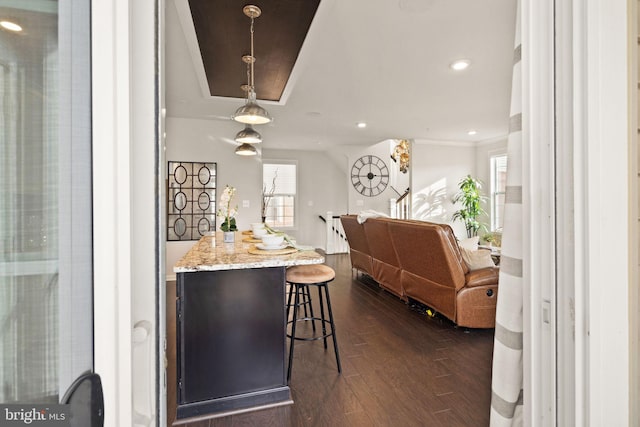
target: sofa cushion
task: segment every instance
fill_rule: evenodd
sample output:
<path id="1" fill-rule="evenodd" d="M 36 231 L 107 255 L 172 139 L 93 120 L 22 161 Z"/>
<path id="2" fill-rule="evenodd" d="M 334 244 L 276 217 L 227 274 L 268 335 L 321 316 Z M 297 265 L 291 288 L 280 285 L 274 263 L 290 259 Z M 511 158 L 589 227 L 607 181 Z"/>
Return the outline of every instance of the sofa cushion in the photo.
<path id="1" fill-rule="evenodd" d="M 491 256 L 491 251 L 482 249 L 478 250 L 470 250 L 463 247 L 460 247 L 461 252 L 463 260 L 467 265 L 470 271 L 472 271 L 489 267 L 496 267 Z"/>
<path id="2" fill-rule="evenodd" d="M 478 249 L 479 240 L 479 236 L 475 236 L 470 238 L 464 239 L 459 242 L 459 246 L 462 250 L 462 248 L 469 250 L 474 251 Z"/>
<path id="3" fill-rule="evenodd" d="M 490 267 L 469 272 L 465 278 L 466 280 L 465 287 L 469 288 L 473 287 L 489 285 L 495 285 L 498 283 L 499 273 L 499 268 L 495 267 Z"/>
<path id="4" fill-rule="evenodd" d="M 390 220 L 383 218 L 371 218 L 363 224 L 364 230 L 371 253 L 372 259 L 373 277 L 381 286 L 404 299 L 405 295 L 401 283 L 401 267 L 390 235 L 389 226 Z"/>
<path id="5" fill-rule="evenodd" d="M 463 268 L 464 263 L 462 259 L 458 260 L 458 250 L 457 243 L 453 237 L 448 234 L 449 229 L 445 226 L 426 222 L 421 223 L 396 221 L 389 225 L 392 243 L 396 250 L 401 268 L 411 273 L 441 286 L 449 287 L 458 290 L 465 285 L 465 272 Z M 408 296 L 413 297 L 413 295 L 407 293 Z"/>
<path id="6" fill-rule="evenodd" d="M 464 261 L 458 244 L 458 240 L 455 235 L 452 228 L 446 224 L 439 224 L 438 226 L 441 228 L 447 237 L 451 251 L 460 266 L 462 270 L 465 275 L 469 273 L 469 269 L 467 265 Z"/>

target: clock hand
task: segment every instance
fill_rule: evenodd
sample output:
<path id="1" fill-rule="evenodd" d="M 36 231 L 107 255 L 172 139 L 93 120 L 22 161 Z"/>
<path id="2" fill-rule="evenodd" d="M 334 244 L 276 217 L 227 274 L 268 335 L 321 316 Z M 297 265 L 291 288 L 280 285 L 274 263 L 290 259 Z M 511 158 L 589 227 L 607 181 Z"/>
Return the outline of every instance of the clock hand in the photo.
<path id="1" fill-rule="evenodd" d="M 375 177 L 387 177 L 390 175 L 379 174 L 381 175 L 370 173 L 366 175 L 351 175 L 354 177 L 365 177 L 371 179 L 372 179 Z"/>

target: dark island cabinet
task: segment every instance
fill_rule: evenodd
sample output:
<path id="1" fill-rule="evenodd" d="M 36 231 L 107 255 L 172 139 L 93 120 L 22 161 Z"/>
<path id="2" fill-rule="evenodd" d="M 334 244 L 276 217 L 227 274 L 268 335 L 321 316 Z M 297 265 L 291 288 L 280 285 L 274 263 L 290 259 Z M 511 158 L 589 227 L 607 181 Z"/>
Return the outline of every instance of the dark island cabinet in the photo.
<path id="1" fill-rule="evenodd" d="M 184 418 L 270 405 L 291 403 L 290 390 L 286 382 L 285 361 L 286 354 L 285 283 L 285 266 L 213 271 L 183 272 L 177 274 L 177 370 L 178 375 L 177 418 Z"/>

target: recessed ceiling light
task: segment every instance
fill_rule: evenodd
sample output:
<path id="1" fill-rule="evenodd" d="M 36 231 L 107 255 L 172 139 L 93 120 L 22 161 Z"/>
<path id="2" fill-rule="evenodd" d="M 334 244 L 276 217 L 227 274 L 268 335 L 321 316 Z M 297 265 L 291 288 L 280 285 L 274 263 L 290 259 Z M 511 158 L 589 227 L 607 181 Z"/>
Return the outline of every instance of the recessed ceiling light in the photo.
<path id="1" fill-rule="evenodd" d="M 470 61 L 465 59 L 461 60 L 458 60 L 450 64 L 450 68 L 456 71 L 461 71 L 467 69 L 470 65 Z"/>
<path id="2" fill-rule="evenodd" d="M 22 27 L 19 25 L 15 23 L 10 21 L 9 21 L 4 20 L 0 21 L 0 26 L 5 29 L 10 30 L 8 31 L 18 32 L 22 31 Z"/>
<path id="3" fill-rule="evenodd" d="M 366 128 L 367 124 L 364 122 L 358 122 L 357 125 L 358 128 Z"/>
<path id="4" fill-rule="evenodd" d="M 477 133 L 477 131 L 472 129 L 468 131 L 467 134 L 471 136 L 474 135 L 478 134 Z"/>

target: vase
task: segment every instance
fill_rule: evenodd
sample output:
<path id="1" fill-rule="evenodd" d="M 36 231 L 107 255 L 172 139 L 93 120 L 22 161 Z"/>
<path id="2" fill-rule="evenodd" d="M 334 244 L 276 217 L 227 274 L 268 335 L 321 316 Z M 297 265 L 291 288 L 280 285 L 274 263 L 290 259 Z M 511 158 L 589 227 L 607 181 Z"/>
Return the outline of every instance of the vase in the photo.
<path id="1" fill-rule="evenodd" d="M 234 243 L 235 239 L 235 233 L 232 231 L 224 231 L 223 234 L 223 242 L 226 243 Z"/>

